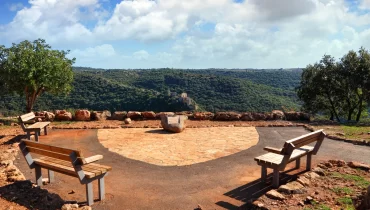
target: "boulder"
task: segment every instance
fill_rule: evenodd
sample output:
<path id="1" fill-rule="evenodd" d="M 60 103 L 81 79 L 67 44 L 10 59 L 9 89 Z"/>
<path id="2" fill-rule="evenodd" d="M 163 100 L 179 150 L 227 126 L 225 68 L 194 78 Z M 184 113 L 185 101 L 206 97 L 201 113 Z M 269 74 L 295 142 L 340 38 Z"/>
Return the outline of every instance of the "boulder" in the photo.
<path id="1" fill-rule="evenodd" d="M 110 118 L 111 116 L 111 112 L 107 110 L 103 110 L 105 111 L 93 111 L 91 114 L 91 120 L 100 121 L 106 120 Z"/>
<path id="2" fill-rule="evenodd" d="M 90 111 L 86 110 L 77 110 L 75 113 L 75 120 L 78 121 L 89 121 L 90 119 Z"/>
<path id="3" fill-rule="evenodd" d="M 292 181 L 294 182 L 290 182 L 285 185 L 281 185 L 278 189 L 278 192 L 282 192 L 288 194 L 302 194 L 306 192 L 306 190 L 304 186 L 298 182 L 296 181 Z"/>
<path id="4" fill-rule="evenodd" d="M 55 114 L 51 112 L 45 112 L 45 121 L 52 121 L 50 122 L 54 121 L 55 117 Z"/>
<path id="5" fill-rule="evenodd" d="M 61 121 L 71 121 L 72 119 L 72 115 L 71 113 L 66 111 L 67 110 L 56 110 L 55 113 L 55 119 Z"/>
<path id="6" fill-rule="evenodd" d="M 359 162 L 353 161 L 350 162 L 349 161 L 347 165 L 352 168 L 358 168 L 364 170 L 370 170 L 370 166 Z"/>
<path id="7" fill-rule="evenodd" d="M 156 118 L 156 114 L 152 111 L 146 111 L 141 113 L 144 119 L 155 119 Z"/>
<path id="8" fill-rule="evenodd" d="M 286 112 L 284 113 L 286 118 L 286 120 L 291 121 L 310 121 L 310 115 L 307 113 L 291 111 L 290 112 Z"/>
<path id="9" fill-rule="evenodd" d="M 285 116 L 283 112 L 279 110 L 273 110 L 271 113 L 273 121 L 274 120 L 284 120 L 285 118 Z"/>
<path id="10" fill-rule="evenodd" d="M 158 119 L 162 119 L 161 118 L 162 115 L 167 116 L 173 116 L 176 114 L 173 112 L 160 112 L 156 114 L 156 118 Z"/>
<path id="11" fill-rule="evenodd" d="M 298 182 L 304 186 L 310 186 L 311 182 L 308 178 L 304 176 L 300 176 L 299 178 L 298 176 L 297 182 Z"/>
<path id="12" fill-rule="evenodd" d="M 194 116 L 194 119 L 199 120 L 212 120 L 214 118 L 214 114 L 210 112 L 195 112 L 193 116 Z"/>
<path id="13" fill-rule="evenodd" d="M 124 120 L 127 116 L 127 112 L 123 111 L 115 111 L 110 119 L 113 120 Z"/>
<path id="14" fill-rule="evenodd" d="M 266 195 L 268 197 L 272 199 L 279 200 L 284 200 L 286 199 L 285 196 L 275 190 L 271 190 L 267 192 Z"/>
<path id="15" fill-rule="evenodd" d="M 239 121 L 242 115 L 238 113 L 234 112 L 217 112 L 214 117 L 213 119 L 215 120 L 224 121 Z"/>
<path id="16" fill-rule="evenodd" d="M 132 119 L 133 120 L 139 119 L 142 118 L 142 113 L 140 112 L 134 111 L 130 111 L 127 113 L 127 117 Z"/>
<path id="17" fill-rule="evenodd" d="M 251 113 L 254 120 L 257 121 L 263 121 L 267 119 L 265 118 L 267 118 L 265 113 Z"/>
<path id="18" fill-rule="evenodd" d="M 130 118 L 126 118 L 124 121 L 125 124 L 131 124 L 131 122 L 132 122 Z"/>
<path id="19" fill-rule="evenodd" d="M 174 116 L 168 116 L 162 115 L 161 118 L 161 124 L 164 130 L 171 132 L 178 133 L 182 132 L 186 127 L 185 122 L 185 121 L 187 118 L 187 116 L 176 115 Z"/>
<path id="20" fill-rule="evenodd" d="M 248 112 L 242 114 L 240 119 L 243 121 L 253 121 L 254 119 L 252 115 L 252 113 Z"/>

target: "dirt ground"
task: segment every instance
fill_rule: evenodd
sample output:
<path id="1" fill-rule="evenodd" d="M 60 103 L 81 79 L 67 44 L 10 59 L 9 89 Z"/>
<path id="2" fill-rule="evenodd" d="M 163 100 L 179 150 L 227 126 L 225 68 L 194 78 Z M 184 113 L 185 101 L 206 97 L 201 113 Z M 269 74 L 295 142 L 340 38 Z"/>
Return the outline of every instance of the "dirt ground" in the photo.
<path id="1" fill-rule="evenodd" d="M 260 182 L 260 167 L 254 163 L 253 158 L 264 153 L 263 147 L 268 146 L 281 147 L 285 140 L 307 133 L 306 129 L 293 127 L 291 122 L 268 122 L 224 122 L 198 121 L 189 121 L 189 126 L 202 127 L 222 126 L 227 127 L 245 127 L 260 125 L 257 129 L 259 140 L 257 144 L 245 150 L 227 156 L 204 162 L 185 166 L 159 166 L 125 157 L 109 151 L 98 140 L 98 130 L 90 129 L 75 130 L 53 129 L 48 136 L 40 136 L 41 142 L 72 148 L 81 148 L 86 156 L 98 154 L 104 155 L 104 159 L 99 163 L 113 166 L 113 171 L 106 177 L 106 186 L 107 198 L 103 201 L 98 201 L 93 205 L 93 209 L 195 209 L 199 205 L 204 209 L 246 209 L 249 202 L 261 197 L 271 188 Z M 84 186 L 80 185 L 77 179 L 56 173 L 56 182 L 42 187 L 36 187 L 29 182 L 11 182 L 0 176 L 0 206 L 6 209 L 51 209 L 60 208 L 63 202 L 78 202 L 82 204 L 86 201 Z M 346 161 L 356 160 L 370 164 L 370 147 L 355 145 L 326 138 L 318 154 L 313 160 L 315 164 L 332 159 L 342 159 Z M 22 133 L 19 128 L 12 128 L 0 129 L 0 150 L 4 151 L 14 147 L 13 143 L 21 139 L 17 135 Z M 67 124 L 52 124 L 60 128 L 79 128 L 100 126 L 113 127 L 113 123 L 100 123 L 79 122 Z M 34 171 L 29 169 L 23 158 L 18 155 L 13 162 L 27 178 L 34 183 Z M 282 175 L 282 183 L 292 180 L 304 169 L 305 160 L 302 159 L 302 169 L 289 171 Z M 156 121 L 139 121 L 129 125 L 137 127 L 158 128 L 160 123 Z M 282 203 L 279 207 L 304 209 L 309 207 L 315 210 L 314 206 L 300 206 L 296 204 Z M 97 197 L 97 186 L 94 182 L 95 198 Z M 115 121 L 117 127 L 122 126 L 122 122 Z M 287 127 L 267 127 L 269 126 L 289 126 Z M 188 128 L 195 130 L 199 128 Z"/>

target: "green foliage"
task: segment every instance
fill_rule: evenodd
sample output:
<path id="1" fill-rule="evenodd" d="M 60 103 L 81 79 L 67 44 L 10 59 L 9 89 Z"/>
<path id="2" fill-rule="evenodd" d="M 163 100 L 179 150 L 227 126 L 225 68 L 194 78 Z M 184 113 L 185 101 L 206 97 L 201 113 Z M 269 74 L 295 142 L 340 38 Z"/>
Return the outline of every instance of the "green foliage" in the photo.
<path id="1" fill-rule="evenodd" d="M 112 111 L 121 110 L 133 110 L 142 111 L 147 110 L 158 111 L 185 111 L 194 109 L 179 101 L 179 96 L 173 97 L 168 93 L 175 93 L 180 94 L 184 92 L 188 94 L 198 107 L 198 110 L 211 111 L 255 111 L 264 112 L 285 107 L 290 110 L 299 110 L 298 98 L 293 87 L 299 83 L 300 75 L 300 70 L 236 70 L 232 71 L 226 70 L 176 70 L 172 69 L 136 70 L 104 70 L 76 67 L 74 73 L 73 89 L 68 96 L 53 96 L 46 94 L 40 97 L 35 105 L 35 110 L 73 109 L 108 110 Z M 7 95 L 5 101 L 0 101 L 0 111 L 5 115 L 9 112 L 17 112 L 24 103 L 17 95 Z"/>
<path id="2" fill-rule="evenodd" d="M 370 53 L 362 47 L 358 52 L 350 51 L 340 59 L 337 63 L 334 58 L 329 55 L 324 55 L 320 62 L 312 65 L 308 65 L 303 71 L 300 84 L 297 90 L 298 97 L 303 101 L 303 109 L 312 113 L 322 113 L 330 116 L 333 121 L 334 116 L 339 122 L 341 118 L 346 118 L 350 122 L 354 116 L 358 123 L 362 115 L 362 111 L 366 109 L 367 105 L 366 103 L 369 99 L 370 87 Z"/>
<path id="3" fill-rule="evenodd" d="M 47 92 L 54 94 L 69 93 L 72 87 L 71 84 L 73 80 L 72 64 L 74 63 L 74 59 L 70 59 L 66 58 L 68 51 L 53 50 L 44 40 L 40 39 L 31 42 L 26 40 L 18 44 L 12 44 L 12 46 L 8 48 L 0 45 L 0 84 L 4 90 L 26 96 L 27 105 L 26 107 L 27 111 L 31 111 L 36 100 L 43 92 Z"/>

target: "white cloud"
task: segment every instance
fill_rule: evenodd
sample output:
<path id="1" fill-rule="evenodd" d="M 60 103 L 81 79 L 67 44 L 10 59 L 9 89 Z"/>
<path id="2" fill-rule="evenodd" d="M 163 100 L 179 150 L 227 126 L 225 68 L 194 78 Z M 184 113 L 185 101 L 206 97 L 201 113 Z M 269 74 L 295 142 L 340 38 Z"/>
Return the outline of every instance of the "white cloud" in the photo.
<path id="1" fill-rule="evenodd" d="M 169 65 L 176 67 L 257 67 L 261 68 L 274 67 L 303 67 L 309 63 L 319 60 L 323 54 L 329 54 L 339 57 L 351 49 L 358 49 L 361 45 L 370 49 L 370 15 L 363 10 L 370 7 L 370 0 L 362 0 L 357 11 L 351 8 L 346 0 L 246 0 L 240 3 L 229 0 L 189 0 L 185 1 L 173 0 L 125 0 L 117 3 L 110 15 L 97 0 L 30 0 L 30 7 L 19 10 L 11 23 L 0 27 L 0 39 L 15 42 L 25 39 L 45 38 L 48 43 L 59 48 L 75 49 L 71 53 L 84 64 L 97 63 L 96 60 L 109 66 L 150 67 Z M 122 48 L 126 55 L 118 53 Z M 117 61 L 110 60 L 115 57 Z"/>
<path id="2" fill-rule="evenodd" d="M 143 50 L 139 50 L 141 51 L 137 51 L 133 53 L 133 58 L 137 59 L 138 60 L 148 60 L 148 59 L 150 55 L 147 51 Z"/>
<path id="3" fill-rule="evenodd" d="M 18 2 L 20 3 L 14 3 L 9 6 L 9 10 L 13 12 L 23 8 L 24 7 L 22 3 Z"/>

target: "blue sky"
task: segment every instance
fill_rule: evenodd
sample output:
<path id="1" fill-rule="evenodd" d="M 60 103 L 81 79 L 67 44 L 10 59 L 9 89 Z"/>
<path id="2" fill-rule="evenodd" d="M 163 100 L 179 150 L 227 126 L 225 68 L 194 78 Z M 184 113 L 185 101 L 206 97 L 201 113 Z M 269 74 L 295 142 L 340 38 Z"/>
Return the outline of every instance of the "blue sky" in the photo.
<path id="1" fill-rule="evenodd" d="M 76 66 L 83 66 L 103 68 L 159 68 L 163 67 L 178 68 L 289 68 L 304 67 L 308 64 L 318 61 L 325 53 L 339 58 L 351 49 L 356 50 L 363 46 L 370 50 L 370 0 L 205 0 L 189 0 L 185 1 L 173 0 L 137 0 L 131 1 L 101 0 L 3 0 L 0 6 L 0 45 L 8 46 L 12 43 L 40 38 L 45 39 L 53 48 L 71 51 L 69 56 L 76 58 Z"/>

